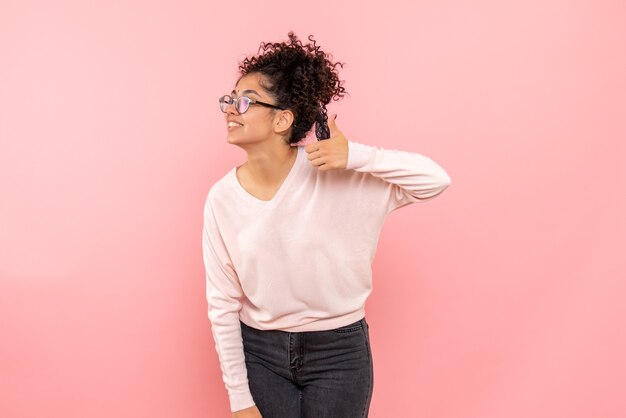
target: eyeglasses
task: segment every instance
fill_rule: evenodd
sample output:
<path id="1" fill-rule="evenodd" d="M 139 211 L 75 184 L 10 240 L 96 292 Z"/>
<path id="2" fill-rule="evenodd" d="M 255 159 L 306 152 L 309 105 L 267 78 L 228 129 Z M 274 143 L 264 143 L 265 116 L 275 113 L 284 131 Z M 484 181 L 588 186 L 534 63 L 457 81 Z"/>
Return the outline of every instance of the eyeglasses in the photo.
<path id="1" fill-rule="evenodd" d="M 241 96 L 234 100 L 230 95 L 225 95 L 219 98 L 220 108 L 222 112 L 226 113 L 227 108 L 234 101 L 237 112 L 241 114 L 245 113 L 249 108 L 251 104 L 256 104 L 278 109 L 285 110 L 284 108 L 271 104 L 259 101 L 255 99 L 250 98 L 246 96 Z"/>

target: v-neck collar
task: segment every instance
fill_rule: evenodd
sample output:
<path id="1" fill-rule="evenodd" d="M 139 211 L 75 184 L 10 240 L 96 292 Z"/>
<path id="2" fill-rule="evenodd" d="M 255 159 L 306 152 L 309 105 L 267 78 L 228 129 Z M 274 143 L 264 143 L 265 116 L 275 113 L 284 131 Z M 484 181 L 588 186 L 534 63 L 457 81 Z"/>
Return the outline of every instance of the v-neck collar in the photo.
<path id="1" fill-rule="evenodd" d="M 259 199 L 251 194 L 246 190 L 243 187 L 239 181 L 236 174 L 237 167 L 233 167 L 229 173 L 231 181 L 240 196 L 249 202 L 254 204 L 267 206 L 275 204 L 278 201 L 288 188 L 293 179 L 299 170 L 302 164 L 301 162 L 303 153 L 302 146 L 297 146 L 297 154 L 294 162 L 288 174 L 279 188 L 272 198 L 269 200 L 265 200 Z"/>

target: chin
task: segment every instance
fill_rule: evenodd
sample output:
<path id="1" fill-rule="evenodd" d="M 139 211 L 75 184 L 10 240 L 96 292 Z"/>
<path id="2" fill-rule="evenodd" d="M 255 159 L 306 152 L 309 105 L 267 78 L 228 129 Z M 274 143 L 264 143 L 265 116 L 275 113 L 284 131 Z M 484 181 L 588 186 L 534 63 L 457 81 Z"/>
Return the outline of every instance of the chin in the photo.
<path id="1" fill-rule="evenodd" d="M 262 142 L 256 138 L 247 137 L 243 136 L 232 135 L 231 133 L 227 133 L 226 140 L 228 143 L 236 145 L 244 146 Z"/>
<path id="2" fill-rule="evenodd" d="M 231 134 L 227 134 L 226 139 L 227 142 L 233 144 L 231 143 L 235 143 L 239 142 L 237 138 L 234 138 Z"/>
<path id="3" fill-rule="evenodd" d="M 236 146 L 244 150 L 246 150 L 249 143 L 249 141 L 243 140 L 243 141 L 238 138 L 227 135 L 226 140 L 228 144 Z"/>

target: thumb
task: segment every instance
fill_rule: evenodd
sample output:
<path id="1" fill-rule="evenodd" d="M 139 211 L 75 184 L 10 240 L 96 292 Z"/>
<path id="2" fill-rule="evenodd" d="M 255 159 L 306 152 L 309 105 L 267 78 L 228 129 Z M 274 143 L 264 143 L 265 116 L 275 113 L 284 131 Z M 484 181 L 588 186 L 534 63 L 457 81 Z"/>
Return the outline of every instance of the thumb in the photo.
<path id="1" fill-rule="evenodd" d="M 339 133 L 339 129 L 337 127 L 336 122 L 337 114 L 332 115 L 334 116 L 328 118 L 328 125 L 330 132 L 332 138 L 333 135 L 334 137 L 336 133 Z"/>

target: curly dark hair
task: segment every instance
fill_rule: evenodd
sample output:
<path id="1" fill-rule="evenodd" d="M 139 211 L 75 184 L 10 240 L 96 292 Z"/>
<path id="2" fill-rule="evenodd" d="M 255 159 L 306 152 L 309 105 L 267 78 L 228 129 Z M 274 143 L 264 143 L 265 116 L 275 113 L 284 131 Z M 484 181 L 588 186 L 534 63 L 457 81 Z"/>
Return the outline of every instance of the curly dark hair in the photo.
<path id="1" fill-rule="evenodd" d="M 288 138 L 288 144 L 296 143 L 304 138 L 315 122 L 318 134 L 322 126 L 321 121 L 327 122 L 326 105 L 332 100 L 340 100 L 347 93 L 342 85 L 335 67 L 339 65 L 343 68 L 344 63 L 339 62 L 331 63 L 332 55 L 324 53 L 312 38 L 312 34 L 307 38 L 313 43 L 304 45 L 291 30 L 288 34 L 289 41 L 280 43 L 262 42 L 259 48 L 259 55 L 246 58 L 239 64 L 240 76 L 238 82 L 243 76 L 253 73 L 258 73 L 262 75 L 260 84 L 275 100 L 278 106 L 292 111 L 294 115 L 294 122 Z"/>

